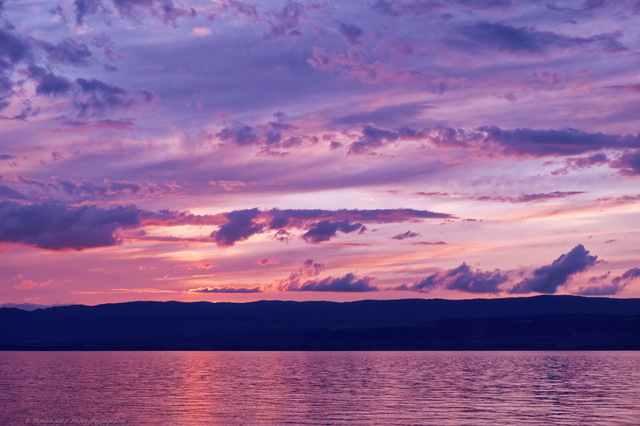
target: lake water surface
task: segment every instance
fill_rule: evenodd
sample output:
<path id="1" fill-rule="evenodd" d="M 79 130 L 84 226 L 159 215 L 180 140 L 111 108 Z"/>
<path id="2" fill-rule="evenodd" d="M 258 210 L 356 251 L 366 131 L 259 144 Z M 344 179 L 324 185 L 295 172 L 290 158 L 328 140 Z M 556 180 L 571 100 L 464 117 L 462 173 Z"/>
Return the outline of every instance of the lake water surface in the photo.
<path id="1" fill-rule="evenodd" d="M 416 424 L 440 425 L 523 424 L 640 424 L 640 352 L 0 352 L 0 424 L 117 424 L 140 425 L 283 424 Z"/>

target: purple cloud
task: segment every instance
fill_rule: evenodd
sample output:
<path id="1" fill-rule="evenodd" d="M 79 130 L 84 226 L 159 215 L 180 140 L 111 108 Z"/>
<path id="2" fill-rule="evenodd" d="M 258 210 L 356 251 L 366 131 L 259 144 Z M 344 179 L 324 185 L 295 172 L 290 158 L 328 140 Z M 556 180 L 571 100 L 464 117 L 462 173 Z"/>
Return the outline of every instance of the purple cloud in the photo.
<path id="1" fill-rule="evenodd" d="M 13 200 L 21 199 L 25 199 L 25 196 L 19 192 L 14 189 L 4 185 L 0 185 L 0 197 L 7 199 L 15 199 Z"/>
<path id="2" fill-rule="evenodd" d="M 609 159 L 605 153 L 600 152 L 584 157 L 570 157 L 565 159 L 564 162 L 566 165 L 565 167 L 555 170 L 550 173 L 553 175 L 560 175 L 569 173 L 569 171 L 574 170 L 580 170 L 587 169 L 591 167 L 597 166 L 609 163 Z"/>
<path id="3" fill-rule="evenodd" d="M 85 16 L 95 14 L 100 10 L 104 10 L 101 0 L 75 0 L 74 4 L 76 16 L 76 24 L 79 25 L 83 24 Z"/>
<path id="4" fill-rule="evenodd" d="M 564 198 L 585 193 L 584 191 L 556 191 L 548 193 L 522 194 L 517 197 L 482 196 L 480 197 L 471 197 L 475 200 L 484 201 L 494 201 L 516 203 L 528 203 L 546 201 L 550 199 Z"/>
<path id="5" fill-rule="evenodd" d="M 79 78 L 75 81 L 81 92 L 87 96 L 81 100 L 77 100 L 75 104 L 79 111 L 79 115 L 83 116 L 88 113 L 92 112 L 97 113 L 102 113 L 108 109 L 113 108 L 129 108 L 133 103 L 133 99 L 129 96 L 125 90 L 119 87 L 107 84 L 97 79 L 93 78 L 89 80 L 83 78 Z"/>
<path id="6" fill-rule="evenodd" d="M 483 272 L 479 270 L 472 270 L 465 262 L 456 268 L 447 271 L 443 271 L 430 275 L 419 281 L 411 285 L 404 284 L 396 287 L 396 290 L 403 290 L 423 292 L 425 293 L 438 288 L 461 291 L 471 293 L 488 293 L 495 294 L 501 291 L 499 286 L 509 280 L 508 276 L 502 273 L 498 270 L 491 272 Z"/>
<path id="7" fill-rule="evenodd" d="M 538 268 L 533 271 L 533 276 L 522 281 L 509 291 L 513 294 L 519 294 L 535 292 L 539 293 L 552 294 L 556 293 L 559 287 L 565 284 L 572 275 L 585 270 L 597 262 L 597 256 L 590 255 L 583 245 L 579 244 L 569 252 L 558 257 L 552 264 Z"/>
<path id="8" fill-rule="evenodd" d="M 228 141 L 241 146 L 254 144 L 258 141 L 258 137 L 254 131 L 252 127 L 242 123 L 236 123 L 231 126 L 224 128 L 215 135 L 224 141 Z"/>
<path id="9" fill-rule="evenodd" d="M 540 53 L 545 50 L 547 46 L 553 44 L 555 40 L 549 33 L 543 33 L 527 28 L 518 28 L 502 23 L 478 23 L 464 28 L 463 27 L 462 32 L 468 39 L 476 44 L 506 52 L 519 52 Z"/>
<path id="10" fill-rule="evenodd" d="M 409 238 L 413 238 L 421 236 L 419 235 L 421 234 L 417 233 L 411 231 L 407 231 L 407 232 L 400 234 L 398 234 L 390 238 L 397 240 L 403 240 Z"/>
<path id="11" fill-rule="evenodd" d="M 612 167 L 619 169 L 620 173 L 629 176 L 640 175 L 640 149 L 625 153 L 616 161 L 612 162 Z"/>
<path id="12" fill-rule="evenodd" d="M 367 276 L 359 278 L 351 273 L 349 273 L 340 278 L 328 277 L 321 280 L 314 280 L 305 282 L 298 287 L 291 287 L 286 290 L 290 291 L 305 291 L 328 292 L 365 292 L 378 291 L 379 289 L 370 283 L 375 279 Z"/>
<path id="13" fill-rule="evenodd" d="M 217 2 L 216 2 L 213 8 L 210 12 L 209 19 L 214 20 L 224 13 L 231 13 L 235 17 L 244 17 L 256 21 L 259 19 L 259 14 L 256 8 L 256 6 L 246 2 L 238 0 L 222 0 Z"/>
<path id="14" fill-rule="evenodd" d="M 317 243 L 330 240 L 331 238 L 335 237 L 338 232 L 349 233 L 359 230 L 361 234 L 366 228 L 365 226 L 359 223 L 350 223 L 346 220 L 341 222 L 333 222 L 326 220 L 313 224 L 312 227 L 301 237 L 306 241 L 312 243 Z"/>
<path id="15" fill-rule="evenodd" d="M 514 4 L 514 0 L 460 0 L 438 1 L 412 0 L 376 0 L 369 3 L 369 6 L 378 13 L 393 17 L 398 17 L 402 15 L 416 15 L 427 14 L 432 15 L 436 12 L 443 11 L 450 6 L 464 8 L 483 10 L 497 9 L 502 10 L 508 10 L 511 5 Z M 446 19 L 450 19 L 451 15 L 447 14 L 443 16 Z"/>
<path id="16" fill-rule="evenodd" d="M 627 287 L 630 282 L 640 277 L 640 268 L 632 268 L 626 271 L 621 275 L 614 278 L 608 283 L 597 286 L 581 287 L 577 293 L 578 295 L 599 296 L 615 295 L 619 293 Z M 600 278 L 605 279 L 609 277 L 610 273 L 609 272 Z"/>
<path id="17" fill-rule="evenodd" d="M 629 281 L 633 280 L 639 277 L 640 277 L 640 268 L 635 267 L 637 268 L 632 268 L 628 270 L 620 276 L 613 279 L 613 284 L 618 284 L 622 282 Z"/>
<path id="18" fill-rule="evenodd" d="M 347 39 L 348 43 L 353 44 L 359 44 L 359 37 L 363 34 L 363 30 L 359 27 L 353 24 L 345 23 L 339 23 L 339 29 L 340 33 Z"/>
<path id="19" fill-rule="evenodd" d="M 439 219 L 454 218 L 450 214 L 433 212 L 424 210 L 406 209 L 372 209 L 368 210 L 352 209 L 326 210 L 316 209 L 273 209 L 265 212 L 267 216 L 271 216 L 270 228 L 277 229 L 286 226 L 303 227 L 309 221 L 319 220 L 342 221 L 372 223 L 397 223 L 419 219 Z"/>
<path id="20" fill-rule="evenodd" d="M 115 181 L 104 179 L 98 183 L 88 180 L 79 181 L 57 177 L 53 177 L 48 180 L 41 180 L 31 179 L 18 175 L 16 181 L 6 183 L 16 190 L 29 195 L 29 199 L 34 202 L 43 199 L 51 199 L 64 200 L 69 203 L 110 201 L 129 202 L 141 200 L 166 198 L 170 194 L 175 194 L 178 190 L 171 185 L 148 182 L 142 183 L 119 180 Z M 51 153 L 52 160 L 63 160 L 66 156 L 61 152 L 55 151 Z"/>
<path id="21" fill-rule="evenodd" d="M 496 143 L 504 147 L 506 154 L 526 154 L 539 156 L 554 155 L 573 155 L 606 148 L 620 148 L 637 145 L 639 140 L 640 136 L 621 135 L 610 135 L 599 133 L 589 133 L 575 129 L 549 130 L 520 129 L 503 130 L 497 127 L 482 127 L 477 129 L 485 134 L 484 141 Z"/>
<path id="22" fill-rule="evenodd" d="M 329 277 L 322 279 L 312 279 L 322 273 L 325 269 L 324 264 L 320 263 L 316 263 L 311 259 L 307 259 L 297 271 L 291 273 L 289 277 L 283 280 L 278 280 L 274 287 L 275 291 L 308 291 L 331 292 L 361 292 L 378 291 L 377 287 L 370 285 L 374 278 L 366 277 L 359 278 L 353 274 L 349 273 L 339 278 Z"/>
<path id="23" fill-rule="evenodd" d="M 372 126 L 365 126 L 362 132 L 362 138 L 359 140 L 351 144 L 348 153 L 351 154 L 362 154 L 383 146 L 389 143 L 400 140 L 421 138 L 425 135 L 423 132 L 407 127 L 400 128 L 394 131 L 390 131 L 376 128 Z"/>
<path id="24" fill-rule="evenodd" d="M 259 216 L 260 212 L 257 208 L 252 209 L 242 210 L 230 212 L 225 214 L 228 222 L 220 227 L 218 230 L 211 233 L 211 238 L 215 241 L 218 246 L 223 247 L 230 246 L 239 241 L 245 240 L 255 234 L 262 232 L 264 225 L 254 222 L 254 220 Z"/>
<path id="25" fill-rule="evenodd" d="M 391 126 L 411 120 L 415 120 L 422 112 L 433 107 L 422 103 L 406 103 L 408 104 L 383 106 L 370 111 L 351 113 L 347 115 L 339 116 L 332 118 L 330 124 L 341 126 L 351 126 L 359 124 L 370 124 L 376 126 Z"/>
<path id="26" fill-rule="evenodd" d="M 625 288 L 626 284 L 616 284 L 612 283 L 610 284 L 605 284 L 598 286 L 585 287 L 581 287 L 575 294 L 586 296 L 603 296 L 614 295 L 619 293 Z"/>
<path id="27" fill-rule="evenodd" d="M 539 31 L 534 28 L 524 27 L 516 27 L 500 22 L 494 23 L 481 22 L 462 27 L 459 32 L 466 38 L 466 42 L 473 46 L 474 50 L 481 49 L 493 49 L 501 52 L 515 54 L 542 54 L 547 52 L 551 49 L 576 48 L 610 51 L 623 51 L 627 49 L 618 41 L 619 34 L 600 34 L 588 37 L 572 37 L 557 33 Z M 466 47 L 459 44 L 460 47 Z"/>
<path id="28" fill-rule="evenodd" d="M 237 294 L 263 293 L 263 291 L 260 287 L 246 288 L 236 287 L 224 286 L 222 287 L 201 287 L 187 290 L 187 293 L 217 294 L 228 294 L 226 293 Z"/>
<path id="29" fill-rule="evenodd" d="M 36 94 L 41 95 L 56 95 L 68 92 L 71 88 L 71 83 L 67 78 L 55 75 L 49 72 L 43 68 L 35 65 L 30 65 L 28 69 L 30 77 L 37 81 Z"/>
<path id="30" fill-rule="evenodd" d="M 638 146 L 640 142 L 640 134 L 632 135 L 627 134 L 623 135 L 584 132 L 576 129 L 545 130 L 524 128 L 510 129 L 504 129 L 494 126 L 485 126 L 470 130 L 458 129 L 446 127 L 426 128 L 413 128 L 407 126 L 393 130 L 386 130 L 367 125 L 363 129 L 358 140 L 351 143 L 348 154 L 364 154 L 398 141 L 415 139 L 430 142 L 439 147 L 453 147 L 473 149 L 486 149 L 486 143 L 493 143 L 503 148 L 505 154 L 543 156 L 575 155 L 603 149 L 621 149 Z M 602 163 L 602 152 L 582 161 L 595 163 Z"/>
<path id="31" fill-rule="evenodd" d="M 267 22 L 269 26 L 269 31 L 268 36 L 282 36 L 287 34 L 292 35 L 299 34 L 299 31 L 295 28 L 298 26 L 300 18 L 304 13 L 305 10 L 302 4 L 292 0 L 288 0 L 285 6 L 278 10 L 272 10 L 267 13 Z"/>
<path id="32" fill-rule="evenodd" d="M 47 54 L 48 59 L 53 62 L 70 65 L 79 66 L 87 66 L 92 56 L 92 54 L 87 45 L 79 42 L 72 38 L 68 38 L 55 45 L 43 40 L 39 40 L 35 42 L 37 46 L 43 49 Z"/>
<path id="33" fill-rule="evenodd" d="M 132 18 L 142 13 L 147 13 L 160 19 L 165 23 L 170 23 L 175 26 L 177 18 L 188 16 L 192 17 L 196 15 L 195 10 L 181 7 L 172 0 L 113 0 L 109 1 L 103 0 L 75 0 L 74 3 L 76 15 L 76 21 L 77 25 L 81 25 L 87 16 L 95 14 L 109 14 L 113 13 L 111 7 L 116 9 L 120 16 Z"/>
<path id="34" fill-rule="evenodd" d="M 607 89 L 611 89 L 624 91 L 635 92 L 640 92 L 640 83 L 636 83 L 638 84 L 615 85 L 611 86 L 607 86 Z"/>
<path id="35" fill-rule="evenodd" d="M 132 206 L 105 209 L 95 206 L 71 207 L 56 203 L 51 203 L 24 205 L 13 202 L 5 201 L 0 203 L 0 241 L 18 243 L 35 246 L 43 249 L 58 250 L 72 249 L 80 251 L 87 248 L 113 246 L 121 242 L 116 233 L 118 229 L 137 228 L 140 224 L 140 211 Z"/>
<path id="36" fill-rule="evenodd" d="M 10 69 L 26 57 L 30 47 L 19 38 L 0 28 L 0 71 Z"/>
<path id="37" fill-rule="evenodd" d="M 9 106 L 10 100 L 15 94 L 15 88 L 16 82 L 14 82 L 12 74 L 16 66 L 27 58 L 29 54 L 29 46 L 23 40 L 0 28 L 0 111 Z M 4 27 L 10 27 L 8 24 Z"/>

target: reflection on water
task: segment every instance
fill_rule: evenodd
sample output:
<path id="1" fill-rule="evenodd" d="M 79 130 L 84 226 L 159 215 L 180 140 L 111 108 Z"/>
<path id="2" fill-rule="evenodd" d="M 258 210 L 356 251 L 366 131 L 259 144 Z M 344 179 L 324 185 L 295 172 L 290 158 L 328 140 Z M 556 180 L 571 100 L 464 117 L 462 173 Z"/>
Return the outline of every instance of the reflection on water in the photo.
<path id="1" fill-rule="evenodd" d="M 640 424 L 640 352 L 0 352 L 0 425 L 54 421 L 106 423 L 120 421 L 132 425 L 287 424 L 330 424 L 341 423 L 364 424 Z"/>

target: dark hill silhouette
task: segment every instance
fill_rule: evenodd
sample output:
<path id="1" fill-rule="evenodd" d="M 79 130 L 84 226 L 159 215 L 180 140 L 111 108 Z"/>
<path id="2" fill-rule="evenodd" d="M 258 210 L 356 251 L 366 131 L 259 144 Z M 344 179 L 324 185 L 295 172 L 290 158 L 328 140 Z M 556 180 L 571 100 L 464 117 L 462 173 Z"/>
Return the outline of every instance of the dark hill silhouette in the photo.
<path id="1" fill-rule="evenodd" d="M 640 349 L 640 299 L 591 298 L 572 296 L 537 296 L 517 298 L 460 300 L 416 299 L 346 302 L 305 302 L 263 301 L 247 303 L 173 302 L 136 302 L 90 306 L 74 305 L 27 311 L 14 308 L 0 308 L 0 350 L 190 350 L 203 349 L 230 350 L 315 350 L 396 349 L 400 350 L 485 349 Z"/>

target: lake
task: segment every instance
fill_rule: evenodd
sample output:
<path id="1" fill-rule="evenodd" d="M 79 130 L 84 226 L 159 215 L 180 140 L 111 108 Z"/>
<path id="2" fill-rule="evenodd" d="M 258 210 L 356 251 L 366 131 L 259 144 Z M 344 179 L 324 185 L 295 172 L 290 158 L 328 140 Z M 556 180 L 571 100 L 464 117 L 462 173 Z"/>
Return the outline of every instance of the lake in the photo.
<path id="1" fill-rule="evenodd" d="M 116 424 L 141 425 L 282 424 L 420 424 L 437 425 L 526 424 L 640 424 L 640 352 L 0 352 L 0 424 Z"/>

